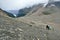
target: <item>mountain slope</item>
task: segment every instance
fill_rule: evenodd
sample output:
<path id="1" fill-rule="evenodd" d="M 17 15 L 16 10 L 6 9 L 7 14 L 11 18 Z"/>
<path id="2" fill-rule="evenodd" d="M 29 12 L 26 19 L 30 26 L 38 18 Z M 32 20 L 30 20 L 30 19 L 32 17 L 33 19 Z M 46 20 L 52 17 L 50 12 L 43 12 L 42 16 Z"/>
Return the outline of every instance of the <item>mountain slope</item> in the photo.
<path id="1" fill-rule="evenodd" d="M 34 13 L 32 13 L 34 10 L 33 11 L 28 13 L 26 16 L 19 18 L 16 19 L 19 21 L 21 21 L 28 24 L 39 26 L 42 27 L 40 25 L 44 25 L 45 25 L 45 26 L 43 26 L 44 30 L 46 26 L 47 25 L 49 25 L 51 28 L 51 30 L 46 30 L 47 31 L 44 31 L 48 33 L 44 36 L 48 36 L 45 38 L 48 40 L 59 40 L 60 38 L 60 30 L 59 32 L 60 28 L 60 11 L 59 7 L 53 6 L 49 6 L 51 7 L 42 8 L 44 7 L 38 7 L 38 11 L 37 9 Z M 42 40 L 42 39 L 41 38 L 41 40 Z"/>
<path id="2" fill-rule="evenodd" d="M 34 25 L 29 24 L 22 21 L 23 20 L 17 21 L 19 20 L 15 18 L 7 17 L 7 16 L 3 10 L 1 10 L 0 13 L 0 40 L 31 40 L 35 39 L 33 40 L 37 39 L 35 40 L 41 39 L 42 40 L 46 40 L 47 38 L 46 37 L 48 36 L 44 36 L 43 38 L 43 36 L 45 32 L 44 30 L 45 30 L 43 26 L 46 26 L 44 25 L 40 25 L 41 27 Z M 38 28 L 39 28 L 39 29 L 38 30 Z M 39 32 L 39 33 L 38 34 L 38 32 Z M 43 34 L 42 35 L 42 33 L 43 33 Z"/>
<path id="3" fill-rule="evenodd" d="M 0 38 L 2 40 L 4 39 L 4 40 L 60 40 L 60 9 L 58 7 L 54 6 L 52 7 L 51 5 L 50 7 L 46 7 L 46 8 L 44 8 L 39 5 L 34 7 L 34 9 L 32 9 L 31 11 L 29 11 L 29 13 L 27 13 L 28 14 L 22 17 L 18 17 L 18 18 L 11 18 L 11 17 L 7 17 L 7 15 L 5 14 L 5 12 L 3 12 L 3 10 L 2 11 L 0 11 L 0 13 L 1 13 L 0 15 L 2 16 L 0 16 L 0 34 L 1 36 L 0 36 L 1 38 Z M 6 15 L 5 17 L 4 15 Z M 47 27 L 48 24 L 48 27 Z M 48 13 L 49 13 L 49 14 Z M 2 14 L 2 15 L 1 14 Z"/>
<path id="4" fill-rule="evenodd" d="M 4 13 L 2 9 L 0 9 L 0 16 L 5 16 L 6 18 L 7 14 L 5 12 Z"/>

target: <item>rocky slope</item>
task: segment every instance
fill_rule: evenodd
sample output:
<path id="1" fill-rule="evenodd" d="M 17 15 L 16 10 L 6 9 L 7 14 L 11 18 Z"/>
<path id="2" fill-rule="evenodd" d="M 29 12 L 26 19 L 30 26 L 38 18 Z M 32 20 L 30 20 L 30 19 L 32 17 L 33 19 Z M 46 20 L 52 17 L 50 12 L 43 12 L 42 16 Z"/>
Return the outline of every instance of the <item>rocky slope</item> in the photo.
<path id="1" fill-rule="evenodd" d="M 60 40 L 60 10 L 59 12 L 60 9 L 56 8 L 58 7 L 53 7 L 43 8 L 39 6 L 38 6 L 32 10 L 25 16 L 17 18 L 12 18 L 7 15 L 6 14 L 3 10 L 0 10 L 0 40 Z M 48 24 L 48 28 L 47 26 Z"/>
<path id="2" fill-rule="evenodd" d="M 0 40 L 35 40 L 42 39 L 40 40 L 46 40 L 47 37 L 42 35 L 46 34 L 45 32 L 47 32 L 42 30 L 45 30 L 43 26 L 45 25 L 43 25 L 37 26 L 26 23 L 22 21 L 18 21 L 18 18 L 16 21 L 16 18 L 12 18 L 8 16 L 7 16 L 3 10 L 0 10 Z M 40 28 L 40 26 L 41 26 L 41 27 Z M 39 28 L 39 29 L 38 30 L 38 28 Z M 44 34 L 42 34 L 42 33 L 43 33 Z M 43 39 L 43 38 L 44 38 L 45 39 Z"/>
<path id="3" fill-rule="evenodd" d="M 41 27 L 41 25 L 45 25 L 43 26 L 43 29 L 45 29 L 45 30 L 42 31 L 46 31 L 44 32 L 45 34 L 44 35 L 45 35 L 46 39 L 40 39 L 40 40 L 59 40 L 60 39 L 60 31 L 59 31 L 60 30 L 60 9 L 58 7 L 55 6 L 51 6 L 47 8 L 38 7 L 38 10 L 35 11 L 34 13 L 33 12 L 34 10 L 26 15 L 26 16 L 20 18 L 17 18 L 18 21 L 21 21 L 27 23 L 27 24 L 35 25 Z M 46 30 L 46 25 L 50 25 L 51 28 L 51 30 Z M 40 28 L 39 28 L 40 29 Z M 46 33 L 45 33 L 46 32 Z M 39 40 L 39 39 L 38 40 Z"/>

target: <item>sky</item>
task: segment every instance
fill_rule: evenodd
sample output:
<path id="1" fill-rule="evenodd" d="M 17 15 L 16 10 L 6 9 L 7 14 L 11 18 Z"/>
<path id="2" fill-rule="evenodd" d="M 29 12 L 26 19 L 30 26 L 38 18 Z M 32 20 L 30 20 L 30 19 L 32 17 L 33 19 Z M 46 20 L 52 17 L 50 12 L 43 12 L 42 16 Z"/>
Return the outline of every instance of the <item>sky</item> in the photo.
<path id="1" fill-rule="evenodd" d="M 0 0 L 0 8 L 4 10 L 18 10 L 26 7 L 30 7 L 37 4 L 42 3 L 48 3 L 48 0 Z"/>

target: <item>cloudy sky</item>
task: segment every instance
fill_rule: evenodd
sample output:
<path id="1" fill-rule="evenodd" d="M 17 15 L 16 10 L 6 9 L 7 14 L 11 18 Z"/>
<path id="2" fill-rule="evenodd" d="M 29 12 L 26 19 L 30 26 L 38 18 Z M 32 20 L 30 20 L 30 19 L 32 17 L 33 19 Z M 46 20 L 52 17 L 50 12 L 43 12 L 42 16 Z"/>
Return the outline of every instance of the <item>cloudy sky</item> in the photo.
<path id="1" fill-rule="evenodd" d="M 35 5 L 41 3 L 47 3 L 49 1 L 47 0 L 0 0 L 0 8 L 1 8 L 5 10 L 17 10 L 25 7 L 29 7 L 33 5 Z"/>

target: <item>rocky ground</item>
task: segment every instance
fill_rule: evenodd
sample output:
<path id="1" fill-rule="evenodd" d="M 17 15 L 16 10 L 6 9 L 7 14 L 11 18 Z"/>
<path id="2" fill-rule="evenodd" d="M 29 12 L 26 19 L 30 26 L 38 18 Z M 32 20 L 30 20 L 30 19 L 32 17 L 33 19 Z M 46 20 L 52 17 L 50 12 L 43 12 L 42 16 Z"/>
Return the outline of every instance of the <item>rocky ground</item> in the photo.
<path id="1" fill-rule="evenodd" d="M 36 10 L 35 11 L 37 12 L 33 12 L 31 11 L 30 13 L 23 17 L 16 18 L 12 18 L 8 16 L 1 10 L 0 11 L 0 40 L 60 40 L 60 16 L 59 9 L 57 9 L 55 10 L 54 8 L 55 12 L 54 10 L 53 12 L 50 10 L 49 9 L 51 8 L 48 9 L 49 8 L 44 9 L 46 8 L 40 8 L 40 7 Z M 51 11 L 51 14 L 46 15 L 42 13 L 45 11 L 46 13 L 46 9 L 47 10 L 49 10 L 49 11 L 49 14 Z M 59 10 L 56 12 L 55 11 L 57 10 Z M 50 25 L 47 27 L 45 26 Z M 33 14 L 32 15 L 32 13 L 33 13 Z"/>

